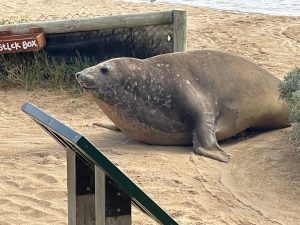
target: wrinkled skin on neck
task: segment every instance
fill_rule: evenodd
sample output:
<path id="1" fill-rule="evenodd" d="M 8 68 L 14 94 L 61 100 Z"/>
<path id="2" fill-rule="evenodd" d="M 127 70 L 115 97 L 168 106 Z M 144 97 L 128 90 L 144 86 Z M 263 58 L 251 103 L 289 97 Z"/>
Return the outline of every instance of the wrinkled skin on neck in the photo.
<path id="1" fill-rule="evenodd" d="M 182 110 L 182 114 L 175 110 L 178 104 L 178 99 L 172 94 L 177 89 L 171 90 L 173 79 L 168 80 L 159 69 L 159 67 L 152 67 L 147 61 L 128 58 L 124 58 L 121 60 L 110 60 L 104 63 L 83 70 L 77 79 L 87 93 L 91 94 L 95 98 L 97 103 L 100 107 L 112 120 L 122 130 L 131 130 L 127 126 L 128 123 L 133 123 L 137 122 L 147 129 L 152 129 L 170 133 L 176 133 L 185 132 L 189 129 L 188 126 L 186 112 Z M 184 141 L 184 144 L 190 143 L 192 140 Z"/>

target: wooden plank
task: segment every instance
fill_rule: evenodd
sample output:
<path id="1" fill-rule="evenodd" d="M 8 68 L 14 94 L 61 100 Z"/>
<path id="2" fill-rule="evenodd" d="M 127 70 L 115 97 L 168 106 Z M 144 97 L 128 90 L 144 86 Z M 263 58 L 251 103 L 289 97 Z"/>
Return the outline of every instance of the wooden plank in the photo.
<path id="1" fill-rule="evenodd" d="M 76 154 L 71 150 L 69 149 L 68 148 L 66 153 L 67 155 L 67 181 L 68 199 L 68 225 L 76 225 Z"/>
<path id="2" fill-rule="evenodd" d="M 175 52 L 182 52 L 187 50 L 187 16 L 186 11 L 176 10 L 174 10 L 173 13 L 173 26 L 174 34 L 173 45 L 174 43 L 173 50 Z"/>
<path id="3" fill-rule="evenodd" d="M 115 210 L 115 208 L 109 208 L 109 201 L 112 200 L 119 201 L 115 198 L 121 197 L 117 195 L 114 196 L 115 199 L 111 199 L 107 198 L 110 194 L 108 193 L 112 191 L 112 189 L 108 188 L 107 187 L 107 181 L 105 173 L 97 166 L 95 166 L 95 216 L 96 220 L 95 224 L 98 225 L 132 225 L 131 214 L 127 215 L 119 215 L 112 217 L 107 216 L 107 211 Z M 118 207 L 122 208 L 122 204 L 121 203 Z M 132 204 L 129 201 L 128 204 Z"/>
<path id="4" fill-rule="evenodd" d="M 77 205 L 77 212 L 76 210 L 77 216 L 77 221 L 76 225 L 95 225 L 95 195 L 93 194 L 90 194 L 86 195 L 79 195 L 76 197 Z"/>
<path id="5" fill-rule="evenodd" d="M 85 31 L 105 29 L 109 29 L 129 27 L 144 26 L 156 25 L 167 24 L 171 24 L 173 20 L 172 11 L 164 11 L 160 12 L 151 12 L 147 13 L 127 14 L 115 16 L 97 17 L 80 19 L 60 20 L 52 21 L 36 22 L 5 25 L 0 26 L 0 31 L 5 31 L 9 30 L 14 34 L 21 34 L 29 32 L 30 27 L 37 27 L 42 28 L 44 32 L 49 34 L 54 33 L 63 33 Z"/>
<path id="6" fill-rule="evenodd" d="M 125 216 L 112 217 L 108 217 L 107 216 L 106 221 L 105 225 L 130 225 L 132 224 L 131 217 L 130 215 L 123 215 Z"/>
<path id="7" fill-rule="evenodd" d="M 95 172 L 93 167 L 89 163 L 86 158 L 82 157 L 77 154 L 76 157 L 76 225 L 95 225 Z"/>
<path id="8" fill-rule="evenodd" d="M 105 222 L 105 191 L 106 193 L 105 186 L 105 175 L 104 173 L 99 167 L 95 166 L 95 213 L 96 225 L 106 225 Z"/>

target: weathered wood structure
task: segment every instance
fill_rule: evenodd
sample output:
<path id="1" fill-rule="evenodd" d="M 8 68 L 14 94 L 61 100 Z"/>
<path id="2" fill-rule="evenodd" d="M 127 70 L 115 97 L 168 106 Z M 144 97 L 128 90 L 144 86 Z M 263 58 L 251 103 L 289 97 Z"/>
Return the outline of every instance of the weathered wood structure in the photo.
<path id="1" fill-rule="evenodd" d="M 4 25 L 0 26 L 0 33 L 8 31 L 12 35 L 24 35 L 30 33 L 30 28 L 37 27 L 42 29 L 45 36 L 46 44 L 44 51 L 51 56 L 57 55 L 66 57 L 81 56 L 95 57 L 97 61 L 102 61 L 113 57 L 128 56 L 140 58 L 144 58 L 169 52 L 186 51 L 186 12 L 178 10 L 169 11 L 129 14 L 114 16 L 61 20 L 34 22 Z"/>
<path id="2" fill-rule="evenodd" d="M 59 143 L 67 150 L 68 201 L 69 208 L 68 213 L 68 225 L 131 225 L 131 203 L 133 203 L 159 223 L 165 225 L 178 225 L 175 221 L 150 198 L 135 184 L 125 175 L 94 146 L 83 136 L 49 115 L 30 103 L 27 102 L 22 105 L 22 110 L 44 129 Z"/>

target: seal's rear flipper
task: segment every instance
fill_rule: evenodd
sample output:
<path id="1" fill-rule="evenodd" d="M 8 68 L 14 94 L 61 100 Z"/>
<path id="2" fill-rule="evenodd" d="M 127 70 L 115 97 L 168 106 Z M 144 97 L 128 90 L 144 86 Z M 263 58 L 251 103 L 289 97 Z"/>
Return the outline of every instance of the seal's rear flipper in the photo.
<path id="1" fill-rule="evenodd" d="M 213 149 L 205 149 L 202 147 L 198 147 L 194 149 L 195 153 L 202 155 L 206 157 L 210 158 L 223 162 L 227 163 L 229 161 L 230 157 L 230 156 L 225 153 L 224 151 L 219 148 Z"/>
<path id="2" fill-rule="evenodd" d="M 112 124 L 105 124 L 98 122 L 91 124 L 97 126 L 108 129 L 115 131 L 121 131 L 118 127 Z"/>
<path id="3" fill-rule="evenodd" d="M 230 156 L 225 153 L 219 146 L 217 142 L 214 130 L 214 126 L 212 122 L 212 124 L 206 123 L 207 124 L 203 124 L 196 128 L 193 132 L 193 144 L 195 153 L 210 158 L 223 162 L 228 162 L 230 158 Z"/>

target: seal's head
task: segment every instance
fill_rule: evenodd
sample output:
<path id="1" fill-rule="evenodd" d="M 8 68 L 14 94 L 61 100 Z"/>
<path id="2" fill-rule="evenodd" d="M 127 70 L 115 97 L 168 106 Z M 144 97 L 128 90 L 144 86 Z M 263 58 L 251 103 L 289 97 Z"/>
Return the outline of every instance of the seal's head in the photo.
<path id="1" fill-rule="evenodd" d="M 105 86 L 105 83 L 107 83 L 107 80 L 111 80 L 112 78 L 110 77 L 112 68 L 112 64 L 106 63 L 102 64 L 99 64 L 95 66 L 87 68 L 82 71 L 75 74 L 76 79 L 77 81 L 81 86 L 85 92 L 88 92 L 97 93 L 98 87 L 99 89 L 99 84 L 103 84 L 100 86 Z"/>
<path id="2" fill-rule="evenodd" d="M 76 79 L 86 93 L 91 94 L 99 100 L 111 104 L 122 101 L 126 98 L 127 99 L 132 99 L 132 93 L 137 85 L 136 77 L 141 77 L 137 74 L 139 73 L 138 66 L 140 62 L 138 59 L 128 58 L 116 58 L 103 62 L 99 64 L 85 69 L 75 75 Z"/>

